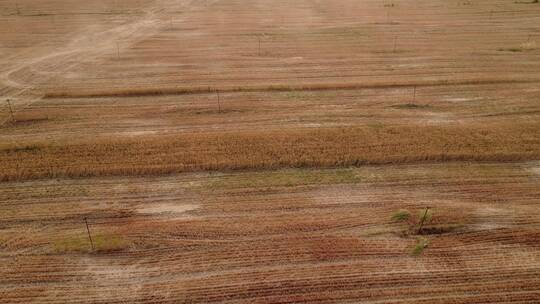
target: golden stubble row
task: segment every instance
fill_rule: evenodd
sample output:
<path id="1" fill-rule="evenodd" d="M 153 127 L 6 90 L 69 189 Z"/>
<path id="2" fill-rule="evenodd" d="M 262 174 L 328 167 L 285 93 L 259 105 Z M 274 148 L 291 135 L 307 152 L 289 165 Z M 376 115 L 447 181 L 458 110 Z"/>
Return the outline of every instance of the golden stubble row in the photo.
<path id="1" fill-rule="evenodd" d="M 194 171 L 245 170 L 314 167 L 343 167 L 373 164 L 392 164 L 426 162 L 465 161 L 519 161 L 540 159 L 540 123 L 526 122 L 503 122 L 488 124 L 403 126 L 378 126 L 308 129 L 186 134 L 163 136 L 147 136 L 135 138 L 101 138 L 56 142 L 9 143 L 0 146 L 0 180 L 20 180 L 41 178 L 122 175 L 154 175 Z"/>

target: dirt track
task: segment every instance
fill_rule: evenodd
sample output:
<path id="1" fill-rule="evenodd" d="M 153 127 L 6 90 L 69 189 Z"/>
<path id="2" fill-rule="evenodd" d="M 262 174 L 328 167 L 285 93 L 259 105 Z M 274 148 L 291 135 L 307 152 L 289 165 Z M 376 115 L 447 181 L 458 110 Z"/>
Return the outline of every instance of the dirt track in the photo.
<path id="1" fill-rule="evenodd" d="M 0 0 L 0 181 L 0 256 L 0 303 L 540 303 L 540 161 L 540 4 L 508 1 L 412 1 L 224 0 L 212 1 L 134 0 L 102 1 L 34 0 L 19 4 Z M 396 222 L 391 216 L 406 208 L 415 220 L 428 205 L 434 214 L 422 235 L 414 235 L 405 223 Z M 419 256 L 411 254 L 421 237 L 430 243 Z M 3 100 L 12 100 L 16 122 L 11 121 Z M 88 241 L 84 219 L 88 218 L 95 248 Z"/>

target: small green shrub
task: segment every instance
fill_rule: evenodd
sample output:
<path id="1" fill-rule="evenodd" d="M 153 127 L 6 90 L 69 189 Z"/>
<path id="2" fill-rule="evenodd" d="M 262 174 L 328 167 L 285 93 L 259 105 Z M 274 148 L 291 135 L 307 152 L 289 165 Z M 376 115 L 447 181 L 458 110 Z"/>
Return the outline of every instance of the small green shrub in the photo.
<path id="1" fill-rule="evenodd" d="M 417 256 L 423 253 L 424 249 L 428 247 L 429 243 L 429 241 L 425 238 L 422 237 L 417 239 L 417 243 L 413 249 L 412 252 L 413 255 Z"/>
<path id="2" fill-rule="evenodd" d="M 405 210 L 400 210 L 398 211 L 392 215 L 392 220 L 400 222 L 403 221 L 407 221 L 410 217 L 411 215 L 409 211 Z"/>

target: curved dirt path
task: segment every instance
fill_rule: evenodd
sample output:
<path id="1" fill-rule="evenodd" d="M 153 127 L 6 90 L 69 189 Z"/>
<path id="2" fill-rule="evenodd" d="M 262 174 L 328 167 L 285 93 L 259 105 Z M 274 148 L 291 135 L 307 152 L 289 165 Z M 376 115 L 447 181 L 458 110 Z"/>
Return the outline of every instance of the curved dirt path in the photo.
<path id="1" fill-rule="evenodd" d="M 117 26 L 96 32 L 91 24 L 82 31 L 75 33 L 73 39 L 66 45 L 56 48 L 54 52 L 15 61 L 4 71 L 0 74 L 0 82 L 4 87 L 5 95 L 1 96 L 4 100 L 10 100 L 16 112 L 26 108 L 42 98 L 41 94 L 35 94 L 43 85 L 47 83 L 57 75 L 61 74 L 91 59 L 116 52 L 118 47 L 122 49 L 128 48 L 135 43 L 156 32 L 163 26 L 167 26 L 166 18 L 167 12 L 163 7 L 168 7 L 159 3 L 145 9 L 144 13 L 137 19 Z M 26 69 L 33 69 L 32 74 L 27 77 L 26 81 L 15 79 L 14 75 Z M 189 8 L 194 6 L 195 1 L 183 1 L 174 4 Z M 42 65 L 47 66 L 47 70 L 53 70 L 54 72 L 41 73 L 36 67 Z M 10 120 L 9 114 L 4 117 L 0 118 L 0 126 Z M 78 58 L 74 63 L 66 64 L 69 59 Z M 210 5 L 216 1 L 213 1 L 205 4 Z M 120 40 L 122 44 L 117 44 Z M 40 75 L 35 78 L 35 74 Z"/>

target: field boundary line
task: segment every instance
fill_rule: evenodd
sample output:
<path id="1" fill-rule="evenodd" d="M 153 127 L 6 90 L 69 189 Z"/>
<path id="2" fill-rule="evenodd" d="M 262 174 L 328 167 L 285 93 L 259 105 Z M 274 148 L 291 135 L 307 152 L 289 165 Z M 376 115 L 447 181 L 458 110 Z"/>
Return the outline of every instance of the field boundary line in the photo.
<path id="1" fill-rule="evenodd" d="M 49 99 L 72 98 L 102 98 L 125 97 L 163 96 L 186 95 L 191 95 L 215 93 L 217 90 L 221 93 L 260 92 L 281 92 L 304 91 L 330 91 L 349 90 L 372 89 L 388 89 L 397 88 L 420 87 L 455 86 L 471 85 L 514 84 L 540 83 L 540 79 L 519 79 L 511 80 L 499 79 L 477 80 L 451 80 L 416 82 L 386 83 L 356 83 L 334 84 L 311 84 L 283 85 L 279 84 L 273 85 L 249 86 L 237 87 L 232 86 L 226 87 L 199 86 L 195 87 L 176 87 L 132 89 L 125 89 L 105 91 L 69 92 L 71 91 L 59 92 L 49 92 L 44 94 L 43 99 Z"/>

